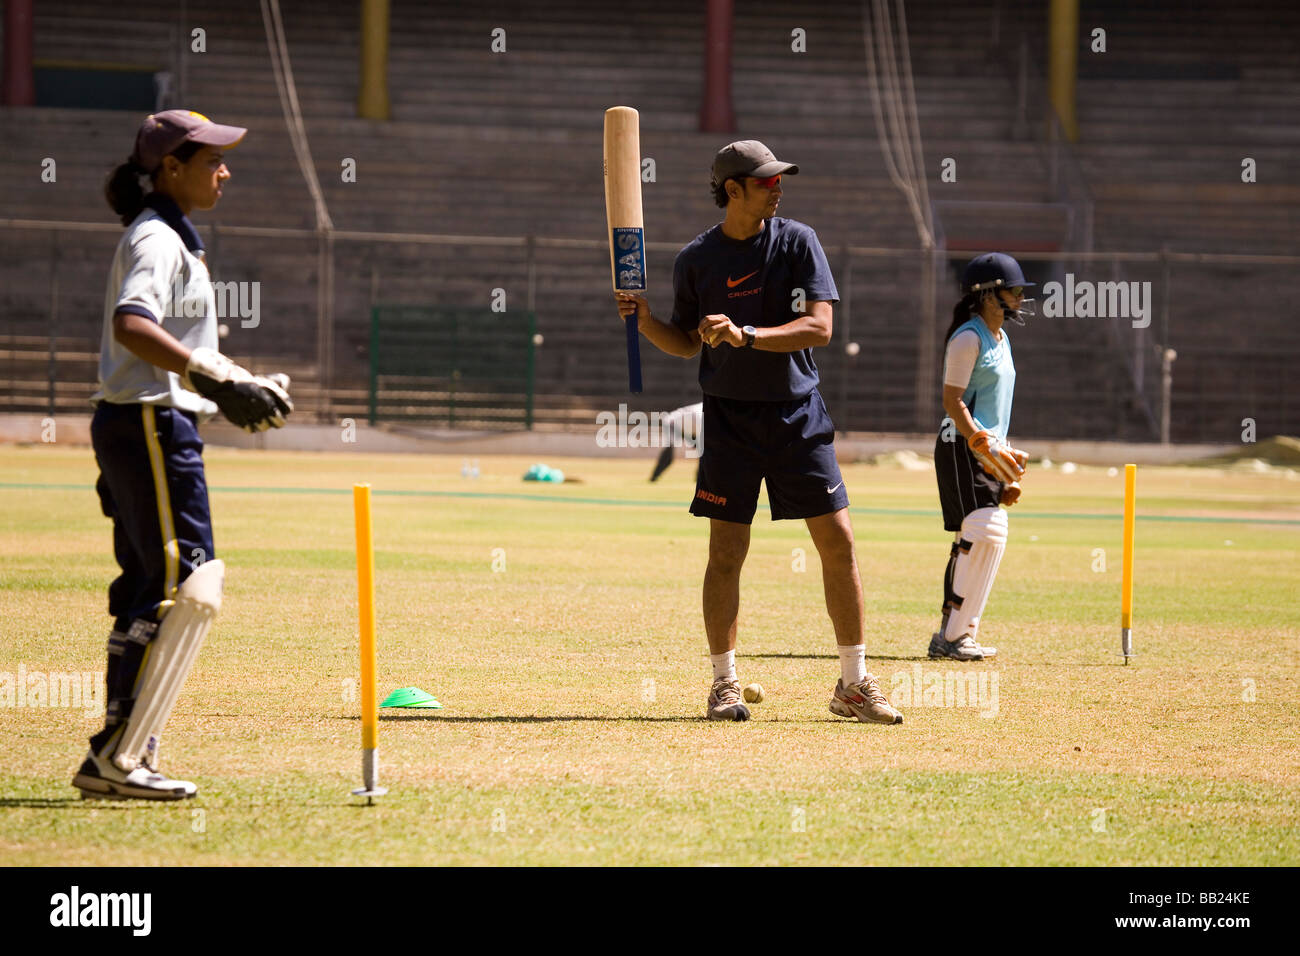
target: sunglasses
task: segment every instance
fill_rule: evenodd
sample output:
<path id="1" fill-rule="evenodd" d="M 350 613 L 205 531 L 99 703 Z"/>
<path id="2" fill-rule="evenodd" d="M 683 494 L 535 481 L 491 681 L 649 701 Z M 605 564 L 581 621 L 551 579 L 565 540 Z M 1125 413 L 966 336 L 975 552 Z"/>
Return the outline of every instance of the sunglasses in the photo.
<path id="1" fill-rule="evenodd" d="M 773 188 L 781 182 L 782 177 L 781 173 L 776 175 L 764 178 L 749 177 L 761 188 L 769 190 Z"/>

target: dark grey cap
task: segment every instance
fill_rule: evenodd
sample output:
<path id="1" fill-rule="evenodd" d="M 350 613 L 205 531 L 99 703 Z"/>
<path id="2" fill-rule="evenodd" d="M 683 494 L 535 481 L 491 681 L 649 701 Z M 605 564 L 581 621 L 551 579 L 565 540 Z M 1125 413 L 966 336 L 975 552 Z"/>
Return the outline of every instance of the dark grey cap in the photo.
<path id="1" fill-rule="evenodd" d="M 720 185 L 728 179 L 748 176 L 765 178 L 779 174 L 798 174 L 800 168 L 795 164 L 779 161 L 768 147 L 755 139 L 730 143 L 719 150 L 713 162 L 712 175 L 714 186 Z"/>

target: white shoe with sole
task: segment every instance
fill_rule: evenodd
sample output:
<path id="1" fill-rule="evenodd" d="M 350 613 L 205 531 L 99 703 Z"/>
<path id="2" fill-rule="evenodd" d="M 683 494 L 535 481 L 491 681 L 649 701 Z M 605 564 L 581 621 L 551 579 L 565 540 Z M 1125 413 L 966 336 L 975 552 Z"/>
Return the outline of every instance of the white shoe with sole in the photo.
<path id="1" fill-rule="evenodd" d="M 172 801 L 195 797 L 197 791 L 196 785 L 188 781 L 171 779 L 143 764 L 128 772 L 121 770 L 110 761 L 101 759 L 89 753 L 72 781 L 72 785 L 80 790 L 83 799 L 138 799 Z"/>
<path id="2" fill-rule="evenodd" d="M 829 706 L 829 711 L 837 716 L 855 718 L 861 722 L 888 724 L 901 724 L 904 716 L 891 705 L 879 689 L 878 680 L 872 675 L 868 674 L 865 680 L 859 683 L 845 686 L 842 679 L 837 681 Z"/>
<path id="3" fill-rule="evenodd" d="M 996 656 L 996 648 L 980 645 L 970 634 L 964 635 L 954 642 L 948 642 L 939 631 L 932 635 L 927 657 L 934 659 L 946 658 L 961 661 L 973 661 L 982 660 Z"/>
<path id="4" fill-rule="evenodd" d="M 750 712 L 742 700 L 741 689 L 738 681 L 725 678 L 717 678 L 712 684 L 707 704 L 706 715 L 709 720 L 734 721 L 745 721 L 750 719 Z"/>

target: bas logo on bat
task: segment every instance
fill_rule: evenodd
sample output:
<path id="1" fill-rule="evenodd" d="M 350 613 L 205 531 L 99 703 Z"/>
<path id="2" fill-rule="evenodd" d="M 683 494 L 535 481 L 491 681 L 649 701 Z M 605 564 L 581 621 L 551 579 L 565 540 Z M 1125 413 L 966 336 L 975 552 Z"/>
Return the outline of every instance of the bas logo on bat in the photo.
<path id="1" fill-rule="evenodd" d="M 645 290 L 645 268 L 643 230 L 635 227 L 615 227 L 612 231 L 613 244 L 618 253 L 615 261 L 616 265 L 617 289 L 625 291 Z"/>
<path id="2" fill-rule="evenodd" d="M 647 289 L 640 173 L 639 114 L 633 107 L 616 106 L 605 110 L 603 153 L 605 180 L 605 194 L 612 283 L 616 292 L 645 294 Z M 635 317 L 624 317 L 630 392 L 642 392 L 638 323 Z"/>

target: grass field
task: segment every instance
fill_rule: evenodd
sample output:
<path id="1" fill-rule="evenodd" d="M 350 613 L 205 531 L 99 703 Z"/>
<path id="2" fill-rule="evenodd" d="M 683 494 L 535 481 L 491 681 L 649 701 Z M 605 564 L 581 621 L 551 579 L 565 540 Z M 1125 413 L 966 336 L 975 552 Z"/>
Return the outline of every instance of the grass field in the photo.
<path id="1" fill-rule="evenodd" d="M 0 706 L 0 858 L 34 864 L 1291 864 L 1300 863 L 1300 601 L 1300 483 L 1292 476 L 1174 468 L 1139 468 L 1134 663 L 1118 658 L 1122 479 L 1101 469 L 1031 471 L 981 637 L 1001 651 L 996 662 L 960 664 L 925 661 L 950 539 L 940 528 L 932 473 L 854 464 L 846 469 L 868 609 L 868 662 L 888 695 L 919 687 L 900 727 L 865 726 L 831 717 L 825 706 L 839 672 L 815 554 L 803 525 L 758 518 L 743 582 L 738 674 L 768 690 L 750 723 L 719 725 L 702 720 L 709 679 L 699 599 L 708 527 L 686 514 L 694 468 L 678 462 L 656 486 L 645 482 L 652 461 L 550 460 L 582 484 L 523 484 L 524 458 L 481 458 L 482 478 L 460 478 L 460 458 L 208 451 L 217 550 L 227 563 L 226 603 L 163 739 L 164 769 L 199 784 L 199 798 L 180 806 L 81 801 L 68 782 L 100 717 L 72 707 Z M 98 513 L 91 451 L 58 447 L 0 447 L 0 674 L 103 671 L 107 584 L 114 575 L 108 521 Z M 380 693 L 417 684 L 444 702 L 441 712 L 384 711 L 380 729 L 381 780 L 392 792 L 368 809 L 348 794 L 360 781 L 354 554 L 350 487 L 355 480 L 375 486 Z M 919 692 L 967 671 L 986 676 L 976 707 Z"/>

